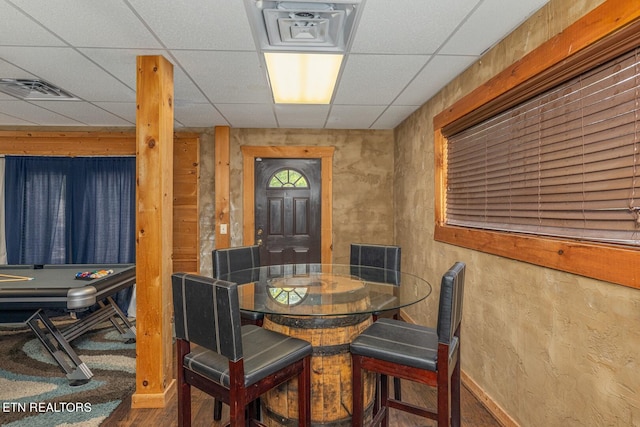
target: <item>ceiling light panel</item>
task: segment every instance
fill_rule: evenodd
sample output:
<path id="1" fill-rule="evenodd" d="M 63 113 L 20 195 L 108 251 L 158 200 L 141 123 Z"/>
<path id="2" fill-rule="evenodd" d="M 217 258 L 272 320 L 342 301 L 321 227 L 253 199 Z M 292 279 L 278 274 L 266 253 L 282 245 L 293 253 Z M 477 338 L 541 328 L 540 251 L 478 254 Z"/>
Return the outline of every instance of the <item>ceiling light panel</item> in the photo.
<path id="1" fill-rule="evenodd" d="M 342 54 L 311 54 L 299 53 L 265 52 L 265 59 L 275 103 L 305 104 L 329 104 L 331 100 L 343 58 Z"/>

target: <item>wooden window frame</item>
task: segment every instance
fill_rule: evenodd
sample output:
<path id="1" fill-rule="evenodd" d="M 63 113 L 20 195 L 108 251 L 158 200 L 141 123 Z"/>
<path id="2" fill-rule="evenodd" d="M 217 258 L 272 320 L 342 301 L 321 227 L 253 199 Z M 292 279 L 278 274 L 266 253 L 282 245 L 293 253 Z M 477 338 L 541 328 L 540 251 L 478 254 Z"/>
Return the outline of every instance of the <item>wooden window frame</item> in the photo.
<path id="1" fill-rule="evenodd" d="M 435 169 L 435 240 L 554 269 L 640 289 L 640 251 L 631 248 L 573 240 L 473 229 L 447 225 L 445 221 L 447 148 L 446 136 L 477 123 L 497 113 L 517 104 L 581 73 L 640 45 L 640 9 L 630 6 L 626 0 L 608 0 L 571 25 L 563 32 L 552 38 L 434 117 Z"/>

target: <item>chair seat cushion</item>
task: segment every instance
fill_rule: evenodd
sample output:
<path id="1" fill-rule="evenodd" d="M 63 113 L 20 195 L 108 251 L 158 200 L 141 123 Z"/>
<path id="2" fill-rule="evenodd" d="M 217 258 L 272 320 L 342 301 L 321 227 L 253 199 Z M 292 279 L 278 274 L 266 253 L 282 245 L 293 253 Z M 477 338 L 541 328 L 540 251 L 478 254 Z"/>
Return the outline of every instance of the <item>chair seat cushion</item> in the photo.
<path id="1" fill-rule="evenodd" d="M 264 318 L 264 314 L 262 313 L 251 311 L 244 310 L 240 310 L 240 314 L 242 319 L 249 320 L 253 322 L 255 322 L 263 319 Z"/>
<path id="2" fill-rule="evenodd" d="M 438 337 L 435 329 L 419 325 L 412 324 L 397 320 L 384 318 L 376 321 L 352 341 L 350 346 L 352 354 L 364 356 L 425 370 L 436 371 L 437 367 L 437 359 Z M 450 358 L 454 353 L 457 343 L 457 339 L 450 347 Z"/>
<path id="3" fill-rule="evenodd" d="M 245 388 L 303 358 L 312 353 L 312 347 L 308 342 L 288 336 L 253 325 L 242 326 L 242 342 L 244 354 Z M 219 354 L 201 347 L 192 350 L 184 359 L 184 366 L 226 387 L 230 386 L 229 375 L 229 360 Z"/>

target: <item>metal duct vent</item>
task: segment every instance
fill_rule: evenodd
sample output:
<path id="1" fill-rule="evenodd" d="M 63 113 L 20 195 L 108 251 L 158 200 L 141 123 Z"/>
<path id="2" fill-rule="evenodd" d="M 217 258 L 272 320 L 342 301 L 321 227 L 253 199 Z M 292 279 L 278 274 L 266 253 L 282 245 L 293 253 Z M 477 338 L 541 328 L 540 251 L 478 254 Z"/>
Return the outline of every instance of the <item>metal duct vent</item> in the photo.
<path id="1" fill-rule="evenodd" d="M 261 49 L 268 51 L 280 50 L 285 51 L 311 51 L 344 52 L 350 40 L 356 19 L 363 0 L 337 1 L 328 3 L 316 0 L 292 1 L 267 1 L 245 0 L 255 35 L 257 36 Z"/>
<path id="2" fill-rule="evenodd" d="M 25 100 L 35 101 L 50 100 L 76 100 L 80 99 L 70 93 L 46 81 L 38 79 L 22 79 L 2 78 L 0 81 L 0 92 Z"/>

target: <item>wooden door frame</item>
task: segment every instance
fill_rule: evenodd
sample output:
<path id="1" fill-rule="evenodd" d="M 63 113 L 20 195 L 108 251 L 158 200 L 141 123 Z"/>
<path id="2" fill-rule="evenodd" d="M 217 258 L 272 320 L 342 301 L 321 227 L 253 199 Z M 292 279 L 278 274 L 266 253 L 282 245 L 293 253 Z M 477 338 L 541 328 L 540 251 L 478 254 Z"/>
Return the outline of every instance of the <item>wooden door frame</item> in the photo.
<path id="1" fill-rule="evenodd" d="M 282 146 L 240 146 L 243 157 L 243 245 L 252 245 L 255 241 L 255 183 L 254 164 L 256 158 L 312 158 L 321 160 L 321 263 L 332 263 L 332 163 L 335 147 Z"/>

